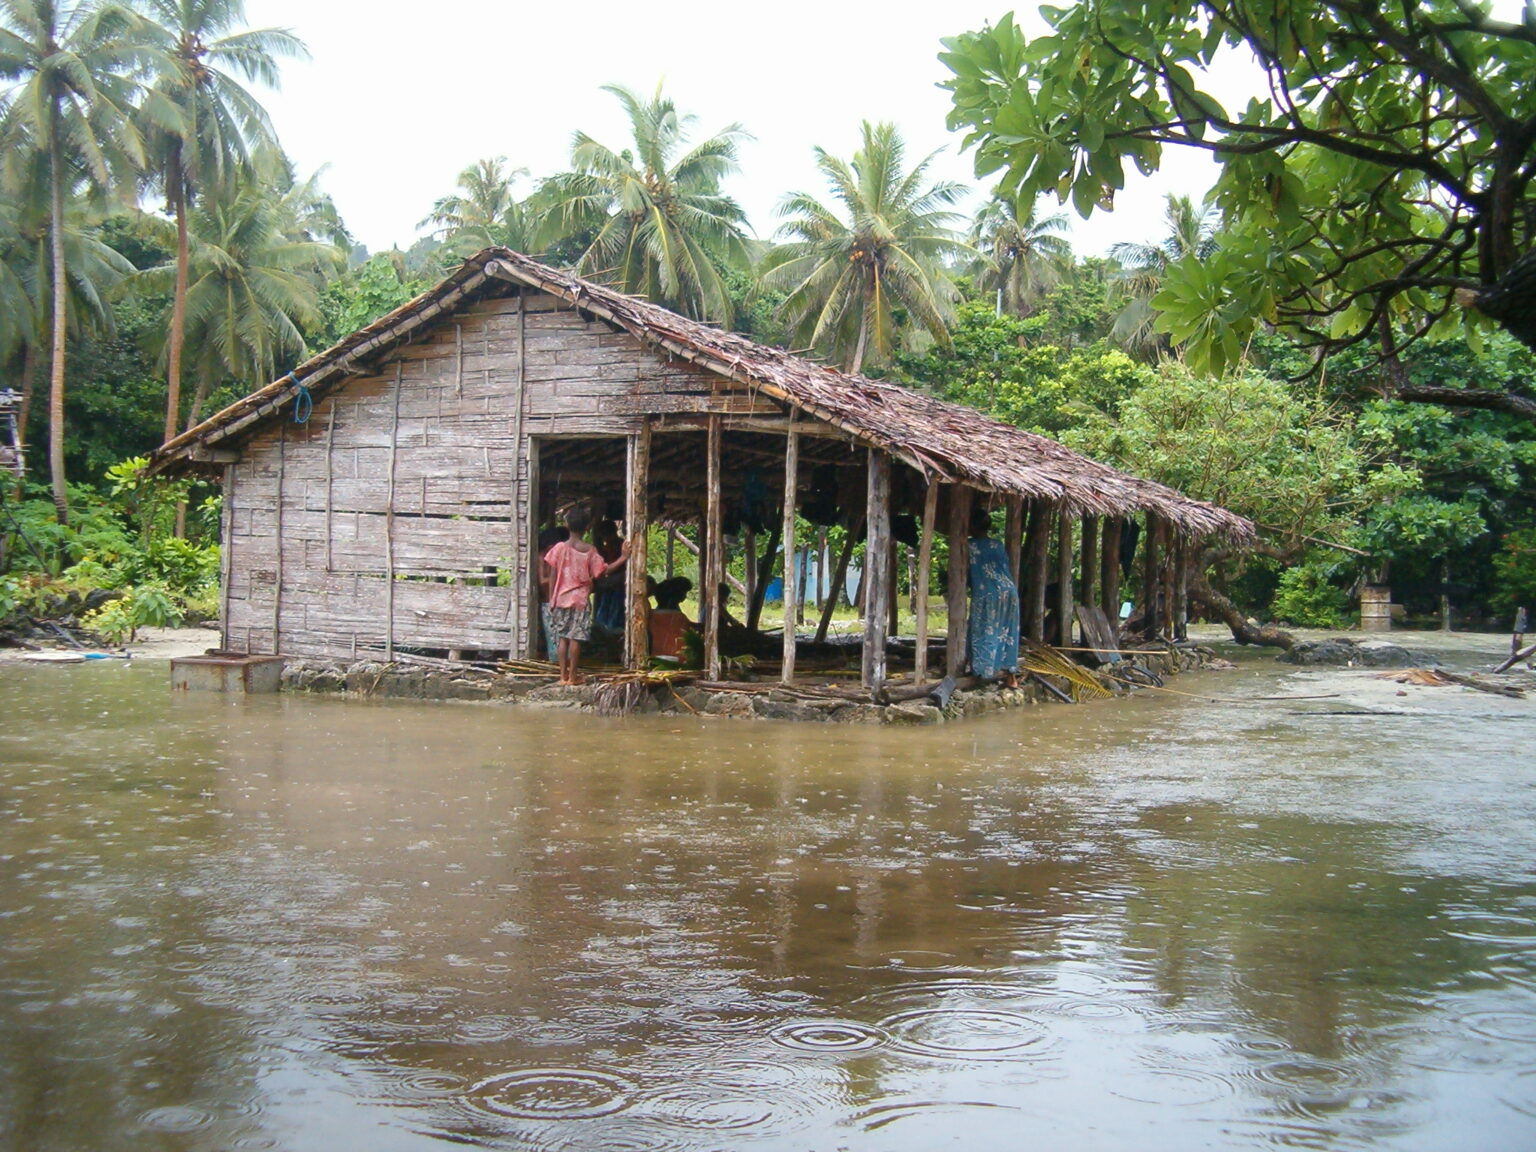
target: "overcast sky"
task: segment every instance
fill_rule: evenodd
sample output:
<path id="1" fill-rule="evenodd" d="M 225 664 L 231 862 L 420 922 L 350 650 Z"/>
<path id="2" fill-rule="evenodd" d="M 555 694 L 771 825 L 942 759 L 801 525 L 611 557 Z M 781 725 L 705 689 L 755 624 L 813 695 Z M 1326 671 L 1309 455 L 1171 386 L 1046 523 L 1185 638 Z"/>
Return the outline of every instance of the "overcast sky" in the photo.
<path id="1" fill-rule="evenodd" d="M 789 190 L 825 195 L 811 148 L 851 157 L 862 119 L 895 121 L 916 157 L 939 148 L 932 174 L 975 184 L 971 159 L 945 125 L 949 94 L 936 86 L 948 75 L 937 59 L 941 38 L 980 27 L 1008 10 L 1006 4 L 956 0 L 933 4 L 790 0 L 759 4 L 690 0 L 560 3 L 507 0 L 371 0 L 246 0 L 250 26 L 286 26 L 307 42 L 312 60 L 284 64 L 282 91 L 263 95 L 283 143 L 303 174 L 325 167 L 322 179 L 355 236 L 372 250 L 409 246 L 434 200 L 452 191 L 457 173 L 479 158 L 500 155 L 538 177 L 568 168 L 571 134 L 578 128 L 620 149 L 628 138 L 621 111 L 600 85 L 619 82 L 648 95 L 660 79 L 681 110 L 698 113 L 698 140 L 735 121 L 756 137 L 741 148 L 741 173 L 727 184 L 762 238 L 773 234 L 776 203 Z M 1214 181 L 1214 164 L 1194 150 L 1170 148 L 1159 173 L 1145 180 L 1132 173 L 1113 213 L 1074 220 L 1073 243 L 1082 253 L 1102 253 L 1115 241 L 1159 238 L 1164 195 L 1170 190 L 1202 197 Z M 1238 66 L 1217 90 L 1223 98 L 1253 84 L 1252 72 Z M 1025 27 L 1043 27 L 1030 4 L 1019 8 Z M 1497 8 L 1518 10 L 1520 0 L 1498 0 Z"/>
<path id="2" fill-rule="evenodd" d="M 649 95 L 660 80 L 681 110 L 698 113 L 698 139 L 736 121 L 756 137 L 741 148 L 741 173 L 727 184 L 761 237 L 772 235 L 777 202 L 789 190 L 826 194 L 811 152 L 815 145 L 847 158 L 857 146 L 860 120 L 892 120 L 900 127 L 914 158 L 939 148 L 932 174 L 975 184 L 971 154 L 959 154 L 959 138 L 944 127 L 949 94 L 935 86 L 948 75 L 937 58 L 941 38 L 979 27 L 1008 9 L 971 0 L 907 5 L 791 0 L 759 5 L 673 0 L 649 4 L 593 0 L 576 5 L 475 0 L 342 2 L 338 0 L 246 0 L 249 25 L 289 27 L 309 45 L 311 61 L 284 63 L 282 90 L 263 96 L 283 143 L 303 174 L 325 166 L 322 181 L 355 236 L 372 250 L 411 244 L 434 199 L 451 192 L 458 172 L 480 157 L 503 155 L 537 177 L 568 168 L 571 134 L 578 128 L 618 148 L 628 139 L 621 111 L 600 85 L 619 82 Z M 1113 214 L 1075 222 L 1074 243 L 1082 252 L 1101 252 L 1113 241 L 1157 236 L 1164 191 L 1203 193 L 1214 179 L 1209 161 L 1171 149 L 1162 174 L 1127 188 Z"/>

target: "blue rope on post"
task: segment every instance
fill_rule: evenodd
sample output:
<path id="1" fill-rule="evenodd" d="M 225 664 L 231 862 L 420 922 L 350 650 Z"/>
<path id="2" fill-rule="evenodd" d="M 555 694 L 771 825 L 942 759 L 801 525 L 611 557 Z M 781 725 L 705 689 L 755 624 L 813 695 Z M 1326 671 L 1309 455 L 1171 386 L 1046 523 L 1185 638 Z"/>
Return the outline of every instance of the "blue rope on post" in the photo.
<path id="1" fill-rule="evenodd" d="M 311 416 L 313 409 L 313 398 L 307 386 L 299 383 L 293 399 L 293 423 L 301 425 L 307 423 Z M 297 378 L 291 371 L 285 379 L 293 380 L 297 385 Z"/>

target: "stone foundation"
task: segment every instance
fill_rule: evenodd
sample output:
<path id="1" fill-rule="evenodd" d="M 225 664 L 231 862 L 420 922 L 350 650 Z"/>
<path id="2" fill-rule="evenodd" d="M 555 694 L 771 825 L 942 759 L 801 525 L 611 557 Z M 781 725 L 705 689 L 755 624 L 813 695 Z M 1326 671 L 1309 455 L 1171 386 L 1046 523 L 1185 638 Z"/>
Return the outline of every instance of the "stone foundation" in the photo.
<path id="1" fill-rule="evenodd" d="M 885 705 L 843 698 L 806 699 L 767 680 L 735 690 L 704 689 L 687 682 L 649 685 L 630 712 L 748 719 L 765 719 L 863 724 L 937 724 L 1034 704 L 1059 702 L 1035 678 L 1025 678 L 1016 689 L 990 683 L 955 691 L 943 711 L 927 698 Z M 365 661 L 353 663 L 291 658 L 283 674 L 283 688 L 290 691 L 401 699 L 478 701 L 603 711 L 603 683 L 599 681 L 576 687 L 561 687 L 551 679 L 500 674 L 475 667 Z M 1216 658 L 1213 649 L 1183 645 L 1124 653 L 1137 668 L 1161 677 L 1204 666 Z M 1109 684 L 1117 696 L 1133 690 L 1121 684 Z"/>

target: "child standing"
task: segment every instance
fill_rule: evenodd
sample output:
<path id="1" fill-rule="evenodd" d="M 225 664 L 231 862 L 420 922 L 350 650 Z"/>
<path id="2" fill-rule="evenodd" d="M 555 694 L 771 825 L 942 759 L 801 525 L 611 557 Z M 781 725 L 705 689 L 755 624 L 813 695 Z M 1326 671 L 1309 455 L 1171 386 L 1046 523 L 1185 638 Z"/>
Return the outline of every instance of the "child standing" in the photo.
<path id="1" fill-rule="evenodd" d="M 583 538 L 590 524 L 590 517 L 586 510 L 578 507 L 568 511 L 563 519 L 570 533 L 568 539 L 552 546 L 542 557 L 542 580 L 548 586 L 551 632 L 557 639 L 557 654 L 561 686 L 582 683 L 577 671 L 582 643 L 590 639 L 592 624 L 591 594 L 594 582 L 606 573 L 622 567 L 628 561 L 629 541 L 624 541 L 617 559 L 609 563 Z"/>

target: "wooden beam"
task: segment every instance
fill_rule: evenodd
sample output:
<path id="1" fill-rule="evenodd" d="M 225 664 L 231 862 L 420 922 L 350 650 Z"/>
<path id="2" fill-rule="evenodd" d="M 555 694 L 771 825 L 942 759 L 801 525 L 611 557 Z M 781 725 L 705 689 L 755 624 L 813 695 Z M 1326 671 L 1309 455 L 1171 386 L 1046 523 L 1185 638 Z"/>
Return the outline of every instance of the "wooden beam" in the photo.
<path id="1" fill-rule="evenodd" d="M 276 488 L 274 534 L 275 569 L 272 628 L 272 654 L 281 654 L 281 629 L 282 595 L 284 572 L 284 499 L 287 426 L 287 420 L 279 424 L 276 476 L 275 482 Z"/>
<path id="2" fill-rule="evenodd" d="M 949 490 L 948 539 L 949 558 L 947 590 L 946 674 L 958 678 L 964 671 L 968 663 L 967 639 L 968 607 L 969 520 L 973 496 L 972 490 L 962 485 L 954 485 Z"/>
<path id="3" fill-rule="evenodd" d="M 890 535 L 891 459 L 885 452 L 868 448 L 866 520 L 868 525 L 863 583 L 867 591 L 862 668 L 862 681 L 867 688 L 878 689 L 887 678 L 886 646 L 888 635 L 887 603 L 891 578 Z"/>
<path id="4" fill-rule="evenodd" d="M 1021 584 L 1021 605 L 1023 630 L 1032 641 L 1043 642 L 1048 578 L 1052 511 L 1051 505 L 1043 500 L 1033 500 L 1031 504 L 1025 540 L 1025 559 L 1024 574 Z"/>
<path id="5" fill-rule="evenodd" d="M 385 533 L 385 562 L 386 660 L 392 662 L 394 654 L 394 624 L 395 574 L 394 529 L 399 417 L 402 367 L 400 362 L 396 360 L 392 391 L 392 410 L 389 451 Z"/>
<path id="6" fill-rule="evenodd" d="M 796 624 L 799 599 L 796 521 L 798 494 L 799 450 L 799 432 L 792 421 L 786 436 L 782 539 L 783 543 L 783 603 L 784 617 L 781 674 L 781 683 L 788 684 L 793 683 L 796 652 Z"/>
<path id="7" fill-rule="evenodd" d="M 1161 586 L 1160 517 L 1150 511 L 1145 514 L 1142 580 L 1143 624 L 1147 637 L 1155 637 L 1161 630 L 1161 620 L 1158 608 L 1158 596 Z"/>
<path id="8" fill-rule="evenodd" d="M 721 607 L 719 589 L 724 571 L 721 486 L 722 474 L 722 429 L 720 416 L 711 416 L 708 423 L 706 453 L 706 501 L 704 561 L 701 571 L 700 603 L 703 617 L 704 671 L 709 679 L 719 679 L 721 667 L 719 646 L 720 612 Z"/>
<path id="9" fill-rule="evenodd" d="M 1173 639 L 1183 641 L 1188 639 L 1188 581 L 1190 557 L 1193 551 L 1192 541 L 1181 532 L 1176 537 L 1175 581 L 1173 599 Z"/>
<path id="10" fill-rule="evenodd" d="M 508 591 L 507 625 L 509 632 L 508 652 L 515 652 L 519 646 L 519 610 L 529 603 L 528 584 L 537 582 L 537 571 L 541 558 L 537 556 L 537 534 L 524 541 L 526 529 L 518 514 L 519 497 L 526 495 L 526 481 L 522 466 L 525 417 L 528 404 L 525 373 L 526 358 L 525 304 L 523 294 L 520 290 L 517 296 L 516 356 L 514 363 L 514 383 L 512 441 L 514 454 L 508 506 L 508 524 L 511 535 L 509 543 L 513 559 Z M 463 374 L 462 326 L 456 326 L 456 396 L 462 398 Z"/>
<path id="11" fill-rule="evenodd" d="M 325 517 L 324 521 L 325 543 L 325 570 L 328 574 L 334 571 L 333 558 L 333 487 L 334 465 L 334 441 L 337 406 L 337 399 L 333 396 L 329 401 L 325 457 Z"/>
<path id="12" fill-rule="evenodd" d="M 1004 543 L 1009 563 L 1011 577 L 1016 587 L 1019 583 L 1021 568 L 1021 553 L 1024 524 L 1024 502 L 1022 497 L 1012 496 L 1007 498 Z"/>
<path id="13" fill-rule="evenodd" d="M 916 617 L 916 638 L 914 683 L 920 685 L 925 681 L 927 673 L 929 630 L 929 587 L 931 578 L 932 556 L 939 490 L 937 481 L 929 480 L 925 494 L 916 577 L 913 593 L 914 610 Z"/>
<path id="14" fill-rule="evenodd" d="M 1087 516 L 1082 519 L 1080 549 L 1081 553 L 1079 585 L 1076 597 L 1077 602 L 1086 605 L 1093 605 L 1099 576 L 1100 525 L 1098 516 Z"/>
<path id="15" fill-rule="evenodd" d="M 1101 603 L 1113 630 L 1118 634 L 1121 602 L 1121 541 L 1123 520 L 1119 517 L 1106 517 L 1103 522 L 1100 553 L 1101 575 L 1100 587 Z"/>
<path id="16" fill-rule="evenodd" d="M 1057 570 L 1056 574 L 1057 592 L 1056 609 L 1058 620 L 1058 647 L 1068 647 L 1072 645 L 1072 628 L 1074 616 L 1073 576 L 1074 566 L 1074 544 L 1073 533 L 1075 517 L 1067 508 L 1061 507 L 1058 516 L 1057 545 Z"/>
<path id="17" fill-rule="evenodd" d="M 523 529 L 528 560 L 529 575 L 526 584 L 524 600 L 527 612 L 526 647 L 521 653 L 521 658 L 529 660 L 544 660 L 548 657 L 547 641 L 543 634 L 543 624 L 541 606 L 541 589 L 538 575 L 542 557 L 538 548 L 538 538 L 542 519 L 541 510 L 542 499 L 540 457 L 540 444 L 530 436 L 518 450 L 521 455 L 525 454 L 527 483 L 527 518 Z"/>
<path id="18" fill-rule="evenodd" d="M 698 559 L 699 583 L 703 584 L 706 561 L 705 557 L 706 551 L 685 536 L 680 533 L 676 533 L 674 538 L 692 555 Z M 722 579 L 731 588 L 745 597 L 745 588 L 741 581 L 729 572 L 724 572 Z M 703 535 L 703 525 L 701 521 L 701 538 Z M 702 608 L 702 598 L 699 602 Z"/>
<path id="19" fill-rule="evenodd" d="M 626 519 L 625 528 L 629 550 L 625 571 L 626 599 L 626 666 L 633 670 L 644 669 L 650 658 L 649 629 L 649 606 L 647 593 L 648 553 L 648 501 L 651 448 L 651 424 L 643 419 L 639 431 L 629 438 L 626 471 Z"/>
<path id="20" fill-rule="evenodd" d="M 220 624 L 221 646 L 228 651 L 233 649 L 230 616 L 231 577 L 235 547 L 233 530 L 236 492 L 237 466 L 231 465 L 225 468 L 222 489 L 220 570 L 221 581 L 220 592 Z"/>

